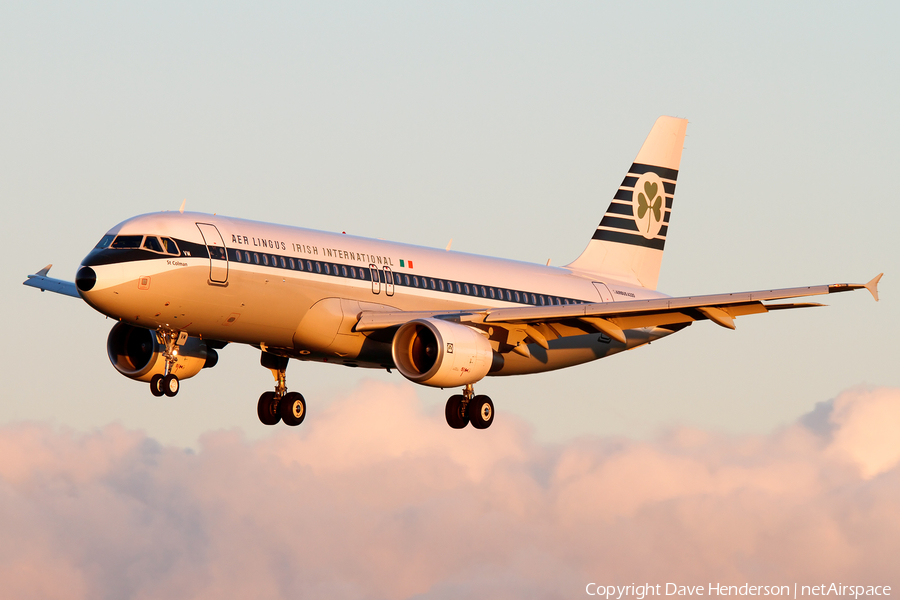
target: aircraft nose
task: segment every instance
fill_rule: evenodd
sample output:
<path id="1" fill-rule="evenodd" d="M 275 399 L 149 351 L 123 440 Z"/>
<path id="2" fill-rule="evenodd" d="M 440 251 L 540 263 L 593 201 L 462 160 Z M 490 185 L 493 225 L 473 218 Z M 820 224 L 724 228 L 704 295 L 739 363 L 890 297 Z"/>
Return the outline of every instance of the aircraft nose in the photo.
<path id="1" fill-rule="evenodd" d="M 77 272 L 75 280 L 76 287 L 83 292 L 87 292 L 91 290 L 96 283 L 96 273 L 91 267 L 83 266 Z"/>

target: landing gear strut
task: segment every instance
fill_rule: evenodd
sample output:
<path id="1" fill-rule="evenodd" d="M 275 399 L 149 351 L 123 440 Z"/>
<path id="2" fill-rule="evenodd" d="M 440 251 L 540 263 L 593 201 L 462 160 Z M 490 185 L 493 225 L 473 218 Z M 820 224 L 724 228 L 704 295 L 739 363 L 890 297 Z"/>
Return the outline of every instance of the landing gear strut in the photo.
<path id="1" fill-rule="evenodd" d="M 494 416 L 494 407 L 491 399 L 485 395 L 475 395 L 473 384 L 466 384 L 462 394 L 453 395 L 448 399 L 445 409 L 445 415 L 448 425 L 455 429 L 464 429 L 470 422 L 475 429 L 486 429 L 492 424 Z"/>
<path id="2" fill-rule="evenodd" d="M 296 392 L 288 392 L 286 384 L 286 368 L 290 359 L 263 351 L 261 357 L 261 365 L 271 370 L 276 381 L 275 392 L 266 392 L 261 395 L 258 402 L 258 416 L 261 422 L 266 425 L 274 425 L 281 421 L 290 426 L 299 425 L 304 420 L 306 413 L 306 403 L 302 395 Z"/>
<path id="3" fill-rule="evenodd" d="M 177 376 L 171 373 L 177 360 L 179 345 L 187 341 L 188 333 L 167 329 L 158 329 L 156 333 L 158 341 L 165 345 L 163 356 L 165 363 L 164 373 L 154 375 L 150 381 L 151 393 L 157 397 L 165 396 L 174 397 L 180 389 L 180 382 Z"/>

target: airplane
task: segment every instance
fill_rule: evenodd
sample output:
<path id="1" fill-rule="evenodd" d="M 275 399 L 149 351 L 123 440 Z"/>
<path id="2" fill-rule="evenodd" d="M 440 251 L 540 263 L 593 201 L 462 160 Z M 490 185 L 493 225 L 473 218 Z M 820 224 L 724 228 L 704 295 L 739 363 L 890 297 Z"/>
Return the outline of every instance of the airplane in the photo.
<path id="1" fill-rule="evenodd" d="M 126 377 L 149 384 L 153 396 L 176 396 L 183 381 L 216 364 L 219 352 L 229 343 L 248 344 L 261 350 L 261 365 L 273 371 L 275 388 L 260 395 L 256 413 L 262 424 L 298 426 L 307 416 L 303 394 L 287 391 L 286 370 L 290 359 L 396 371 L 415 384 L 443 388 L 462 388 L 446 402 L 445 417 L 449 427 L 487 429 L 496 415 L 491 397 L 475 394 L 474 385 L 485 377 L 545 372 L 585 363 L 651 343 L 704 319 L 733 330 L 738 316 L 822 305 L 814 302 L 773 302 L 867 288 L 877 302 L 880 274 L 865 284 L 840 284 L 672 298 L 656 290 L 666 240 L 687 123 L 685 119 L 662 116 L 655 123 L 580 257 L 560 268 L 309 229 L 199 213 L 167 211 L 131 217 L 109 230 L 84 258 L 73 282 L 51 278 L 48 266 L 27 278 L 24 285 L 83 299 L 91 307 L 117 321 L 108 335 L 107 352 L 114 369 Z"/>

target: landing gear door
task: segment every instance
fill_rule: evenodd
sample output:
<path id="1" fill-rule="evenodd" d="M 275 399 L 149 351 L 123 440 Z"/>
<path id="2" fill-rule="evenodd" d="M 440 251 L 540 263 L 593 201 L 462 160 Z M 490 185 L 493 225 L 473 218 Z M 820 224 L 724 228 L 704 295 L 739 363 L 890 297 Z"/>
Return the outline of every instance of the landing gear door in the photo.
<path id="1" fill-rule="evenodd" d="M 210 260 L 210 273 L 209 278 L 211 282 L 221 284 L 227 283 L 228 271 L 228 260 L 227 253 L 223 239 L 217 228 L 211 224 L 197 223 L 197 226 L 200 231 L 209 252 Z"/>
<path id="2" fill-rule="evenodd" d="M 598 282 L 593 282 L 594 287 L 596 288 L 600 296 L 602 302 L 613 302 L 614 298 L 609 289 L 604 283 Z"/>

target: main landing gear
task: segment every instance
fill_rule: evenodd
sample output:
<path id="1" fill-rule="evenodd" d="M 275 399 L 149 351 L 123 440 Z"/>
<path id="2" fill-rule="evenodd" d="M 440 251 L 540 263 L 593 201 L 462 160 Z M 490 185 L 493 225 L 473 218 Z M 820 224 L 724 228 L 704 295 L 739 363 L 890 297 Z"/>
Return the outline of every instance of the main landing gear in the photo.
<path id="1" fill-rule="evenodd" d="M 445 414 L 448 425 L 455 429 L 464 429 L 470 422 L 475 429 L 486 429 L 492 424 L 494 416 L 494 408 L 491 398 L 485 395 L 475 395 L 473 384 L 467 384 L 461 394 L 451 396 L 448 400 L 445 409 Z"/>
<path id="2" fill-rule="evenodd" d="M 261 395 L 258 402 L 258 418 L 264 425 L 275 425 L 280 421 L 290 426 L 297 426 L 304 420 L 306 413 L 306 405 L 305 400 L 301 394 L 296 392 L 287 392 L 286 379 L 286 370 L 289 359 L 263 351 L 261 357 L 261 365 L 271 370 L 276 381 L 275 392 L 266 392 Z"/>
<path id="3" fill-rule="evenodd" d="M 178 345 L 185 342 L 188 336 L 187 332 L 182 332 L 161 329 L 156 331 L 157 339 L 166 346 L 162 354 L 165 361 L 164 374 L 155 374 L 150 381 L 151 393 L 157 397 L 165 396 L 174 397 L 180 389 L 180 383 L 178 377 L 171 372 L 177 360 L 178 350 Z"/>

